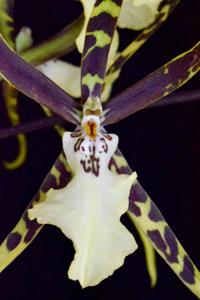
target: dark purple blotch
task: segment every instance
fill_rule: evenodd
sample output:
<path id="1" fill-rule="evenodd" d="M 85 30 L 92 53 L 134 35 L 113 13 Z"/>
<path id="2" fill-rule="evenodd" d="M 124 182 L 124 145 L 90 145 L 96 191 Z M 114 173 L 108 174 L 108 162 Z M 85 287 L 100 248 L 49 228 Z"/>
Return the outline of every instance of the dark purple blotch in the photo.
<path id="1" fill-rule="evenodd" d="M 143 189 L 139 183 L 138 181 L 137 183 L 132 185 L 130 192 L 129 199 L 129 211 L 131 211 L 134 215 L 138 217 L 141 216 L 141 211 L 139 207 L 137 206 L 136 202 L 146 203 L 148 196 L 144 189 Z"/>
<path id="2" fill-rule="evenodd" d="M 28 212 L 27 210 L 33 207 L 31 205 L 25 212 L 23 216 L 23 219 L 26 225 L 27 231 L 27 232 L 24 238 L 24 242 L 27 243 L 32 242 L 30 241 L 34 238 L 35 234 L 39 228 L 43 226 L 43 225 L 38 223 L 36 220 L 37 219 L 31 220 L 30 220 L 28 216 Z"/>
<path id="3" fill-rule="evenodd" d="M 167 226 L 165 229 L 164 238 L 165 238 L 164 240 L 159 231 L 160 230 L 151 230 L 147 231 L 147 234 L 152 241 L 155 245 L 165 256 L 165 257 L 169 263 L 178 263 L 178 247 L 177 242 L 175 236 L 170 228 Z M 168 248 L 170 249 L 170 253 L 169 254 L 167 250 Z"/>
<path id="4" fill-rule="evenodd" d="M 180 276 L 186 283 L 190 284 L 194 284 L 195 282 L 194 268 L 192 263 L 190 259 L 186 254 L 184 258 L 184 263 L 183 270 L 180 274 Z"/>
<path id="5" fill-rule="evenodd" d="M 163 221 L 164 219 L 160 211 L 157 207 L 153 201 L 151 201 L 151 208 L 149 213 L 148 216 L 150 220 L 156 222 Z"/>
<path id="6" fill-rule="evenodd" d="M 170 250 L 170 254 L 166 254 L 167 260 L 172 263 L 178 263 L 178 244 L 175 236 L 172 230 L 167 226 L 165 229 L 165 235 L 164 233 L 165 239 L 165 240 Z"/>
<path id="7" fill-rule="evenodd" d="M 10 233 L 7 239 L 6 244 L 8 250 L 11 251 L 15 249 L 19 244 L 22 238 L 21 234 L 17 232 L 13 232 L 11 233 Z"/>

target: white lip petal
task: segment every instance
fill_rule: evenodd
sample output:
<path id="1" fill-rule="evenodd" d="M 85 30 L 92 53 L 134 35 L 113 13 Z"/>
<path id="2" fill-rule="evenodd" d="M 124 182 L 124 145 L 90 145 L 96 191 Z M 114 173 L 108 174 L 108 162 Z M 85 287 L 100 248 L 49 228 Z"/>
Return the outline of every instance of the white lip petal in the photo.
<path id="1" fill-rule="evenodd" d="M 82 287 L 93 286 L 109 276 L 118 268 L 123 265 L 125 257 L 133 252 L 138 248 L 134 238 L 120 221 L 120 216 L 128 210 L 128 199 L 131 187 L 134 183 L 137 177 L 135 172 L 130 176 L 113 174 L 108 168 L 108 164 L 117 147 L 118 139 L 117 135 L 109 135 L 109 139 L 102 135 L 101 139 L 106 138 L 107 148 L 103 151 L 98 151 L 97 145 L 90 152 L 86 154 L 78 150 L 77 146 L 81 137 L 76 137 L 71 133 L 68 132 L 64 134 L 63 141 L 64 150 L 69 163 L 75 175 L 69 184 L 64 188 L 60 190 L 50 190 L 47 194 L 47 201 L 35 205 L 29 212 L 30 219 L 37 218 L 37 221 L 42 224 L 52 224 L 60 228 L 65 235 L 73 241 L 74 247 L 76 252 L 68 272 L 69 278 L 80 281 Z"/>

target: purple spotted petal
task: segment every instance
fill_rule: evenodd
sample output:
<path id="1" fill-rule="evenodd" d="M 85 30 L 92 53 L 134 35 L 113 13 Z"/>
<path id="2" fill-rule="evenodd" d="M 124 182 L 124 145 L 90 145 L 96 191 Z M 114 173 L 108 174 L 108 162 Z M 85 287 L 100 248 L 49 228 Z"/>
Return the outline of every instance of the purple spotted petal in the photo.
<path id="1" fill-rule="evenodd" d="M 173 11 L 180 1 L 181 0 L 166 0 L 161 2 L 158 12 L 158 14 L 154 22 L 149 27 L 144 29 L 134 40 L 134 41 L 125 48 L 116 59 L 111 66 L 108 72 L 108 74 L 109 74 L 121 69 L 126 62 L 135 54 L 137 50 L 139 50 L 142 45 L 155 33 L 166 20 L 168 17 Z"/>
<path id="2" fill-rule="evenodd" d="M 107 62 L 110 47 L 114 33 L 122 1 L 123 0 L 115 0 L 111 1 L 101 0 L 97 0 L 94 6 L 87 28 L 84 47 L 82 58 L 81 80 L 82 86 L 82 102 L 85 102 L 89 96 L 95 96 L 100 97 L 102 90 Z"/>
<path id="3" fill-rule="evenodd" d="M 44 196 L 51 188 L 56 189 L 60 189 L 66 186 L 70 182 L 72 175 L 68 168 L 67 162 L 64 153 L 61 153 L 53 166 L 43 182 L 39 190 L 26 209 L 24 213 L 18 223 L 15 227 L 3 242 L 0 246 L 0 272 L 10 264 L 19 254 L 23 252 L 26 248 L 33 240 L 39 232 L 43 225 L 39 224 L 36 220 L 30 220 L 28 216 L 28 209 L 32 208 L 33 204 L 40 201 L 44 201 Z"/>
<path id="4" fill-rule="evenodd" d="M 173 232 L 165 220 L 160 211 L 142 187 L 138 181 L 132 185 L 129 197 L 129 210 L 132 214 L 134 222 L 138 227 L 149 239 L 151 241 L 154 248 L 182 281 L 197 297 L 200 297 L 200 273 L 185 251 Z M 123 169 L 120 165 L 120 161 L 122 161 L 123 156 L 118 149 L 110 162 L 109 167 L 115 170 L 119 174 L 131 174 L 132 170 L 128 165 L 123 158 Z"/>
<path id="5" fill-rule="evenodd" d="M 180 55 L 152 73 L 142 80 L 135 84 L 124 92 L 110 100 L 110 102 L 105 105 L 105 109 L 108 110 L 104 124 L 105 125 L 111 124 L 119 121 L 123 119 L 160 99 L 169 94 L 181 86 L 189 80 L 193 76 L 199 71 L 200 67 L 200 41 L 193 48 L 186 52 Z"/>
<path id="6" fill-rule="evenodd" d="M 59 115 L 68 121 L 76 124 L 77 122 L 73 114 L 75 108 L 79 108 L 79 104 L 74 100 L 70 96 L 44 75 L 32 66 L 17 55 L 6 43 L 2 36 L 0 36 L 0 73 L 9 81 L 20 91 L 29 97 L 52 110 L 55 113 Z"/>

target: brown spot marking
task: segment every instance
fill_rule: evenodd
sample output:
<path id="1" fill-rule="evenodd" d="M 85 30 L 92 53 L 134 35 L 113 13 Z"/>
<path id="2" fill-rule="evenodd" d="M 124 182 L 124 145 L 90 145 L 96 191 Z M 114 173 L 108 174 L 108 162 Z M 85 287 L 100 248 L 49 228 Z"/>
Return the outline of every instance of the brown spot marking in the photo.
<path id="1" fill-rule="evenodd" d="M 11 232 L 13 233 L 10 233 L 7 239 L 6 244 L 8 250 L 11 251 L 15 249 L 19 244 L 21 240 L 22 237 L 20 233 L 16 232 Z"/>
<path id="2" fill-rule="evenodd" d="M 185 255 L 184 260 L 184 265 L 183 270 L 180 274 L 180 276 L 186 283 L 193 284 L 195 283 L 194 268 L 192 263 L 190 259 L 187 255 Z"/>
<path id="3" fill-rule="evenodd" d="M 176 239 L 173 233 L 169 227 L 166 227 L 165 232 L 165 241 L 158 230 L 147 231 L 147 233 L 149 237 L 158 249 L 164 254 L 166 258 L 169 263 L 178 263 L 178 257 L 177 259 L 178 253 L 178 248 Z M 167 253 L 167 246 L 168 246 L 170 250 L 170 254 Z"/>
<path id="4" fill-rule="evenodd" d="M 129 199 L 129 209 L 134 215 L 138 217 L 141 216 L 141 211 L 139 207 L 137 206 L 136 202 L 145 203 L 147 200 L 148 196 L 144 190 L 138 182 L 137 183 L 132 185 L 130 192 Z"/>
<path id="5" fill-rule="evenodd" d="M 89 155 L 88 158 L 82 159 L 80 162 L 83 167 L 84 171 L 87 173 L 91 172 L 93 174 L 97 177 L 98 177 L 99 173 L 100 166 L 99 161 L 100 163 L 100 158 L 95 156 L 96 152 L 96 148 L 94 145 L 92 150 L 91 148 L 92 154 Z"/>
<path id="6" fill-rule="evenodd" d="M 110 161 L 108 166 L 109 170 L 113 169 L 111 168 L 114 167 L 116 173 L 120 175 L 121 174 L 130 174 L 129 169 L 129 167 L 127 166 L 123 167 L 125 166 L 120 167 L 118 166 L 116 160 L 112 157 Z"/>
<path id="7" fill-rule="evenodd" d="M 76 131 L 78 132 L 74 132 L 69 135 L 73 138 L 74 138 L 82 136 L 82 132 L 80 131 Z"/>
<path id="8" fill-rule="evenodd" d="M 112 136 L 108 134 L 103 134 L 103 135 L 107 140 L 111 141 L 112 140 Z"/>
<path id="9" fill-rule="evenodd" d="M 74 151 L 76 152 L 80 150 L 81 145 L 84 140 L 85 139 L 81 137 L 81 138 L 78 139 L 74 146 Z"/>
<path id="10" fill-rule="evenodd" d="M 55 189 L 61 189 L 65 187 L 71 180 L 72 179 L 72 175 L 71 172 L 69 172 L 66 168 L 65 164 L 61 161 L 58 159 L 55 164 L 55 168 L 60 172 L 60 176 L 59 185 L 56 184 Z"/>
<path id="11" fill-rule="evenodd" d="M 33 239 L 35 234 L 40 227 L 42 227 L 42 225 L 37 222 L 36 219 L 32 220 L 31 221 L 28 217 L 28 214 L 27 209 L 23 216 L 23 219 L 25 222 L 27 230 L 27 232 L 24 238 L 24 242 L 27 243 L 28 243 Z M 32 208 L 32 206 L 31 204 L 28 208 L 28 209 Z"/>

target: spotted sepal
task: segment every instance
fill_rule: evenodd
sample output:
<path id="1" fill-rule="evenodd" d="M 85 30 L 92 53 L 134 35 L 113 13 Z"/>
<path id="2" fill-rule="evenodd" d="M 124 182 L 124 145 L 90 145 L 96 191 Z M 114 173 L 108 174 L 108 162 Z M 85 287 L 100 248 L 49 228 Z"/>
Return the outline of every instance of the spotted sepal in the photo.
<path id="1" fill-rule="evenodd" d="M 77 120 L 75 114 L 75 109 L 79 109 L 79 104 L 68 95 L 64 90 L 60 88 L 54 83 L 39 71 L 20 57 L 9 47 L 4 38 L 0 34 L 0 72 L 3 77 L 8 81 L 12 83 L 12 85 L 27 96 L 39 103 L 46 106 L 50 109 L 55 113 L 59 115 L 68 121 L 76 124 Z"/>
<path id="2" fill-rule="evenodd" d="M 82 58 L 81 80 L 82 90 L 82 101 L 83 103 L 91 96 L 99 97 L 100 98 L 102 90 L 109 51 L 112 40 L 114 33 L 122 2 L 122 0 L 97 0 L 95 3 L 87 28 Z"/>
<path id="3" fill-rule="evenodd" d="M 5 104 L 10 121 L 13 126 L 16 126 L 20 124 L 20 116 L 19 116 L 17 107 L 18 105 L 18 91 L 14 88 L 9 83 L 5 82 L 3 82 L 3 94 L 5 102 Z M 27 142 L 26 138 L 24 134 L 20 134 L 16 136 L 18 144 L 18 152 L 16 158 L 12 161 L 4 161 L 3 164 L 6 169 L 11 170 L 15 169 L 21 166 L 25 162 L 27 154 Z"/>
<path id="4" fill-rule="evenodd" d="M 129 210 L 131 213 L 131 217 L 134 222 L 152 243 L 153 247 L 171 268 L 184 284 L 200 299 L 200 273 L 196 267 L 190 259 L 188 255 L 165 220 L 160 211 L 155 204 L 144 190 L 138 181 L 132 186 L 130 193 L 129 200 Z M 124 173 L 129 174 L 132 172 L 126 161 L 123 157 L 119 151 L 115 155 L 113 161 L 112 159 L 110 163 L 111 171 L 114 167 L 119 173 Z"/>
<path id="5" fill-rule="evenodd" d="M 151 287 L 155 286 L 157 282 L 157 273 L 156 260 L 155 251 L 152 245 L 149 240 L 143 232 L 137 225 L 134 220 L 132 216 L 132 213 L 128 212 L 128 215 L 131 220 L 133 224 L 136 228 L 137 230 L 144 247 L 145 255 L 147 270 L 150 279 Z M 126 174 L 130 175 L 132 172 L 126 161 L 122 155 L 119 149 L 117 149 L 117 150 L 111 159 L 109 164 L 109 168 L 112 172 L 120 175 L 121 174 Z"/>
<path id="6" fill-rule="evenodd" d="M 133 215 L 129 210 L 127 213 L 131 221 L 136 229 L 143 244 L 145 256 L 147 270 L 149 275 L 150 280 L 150 284 L 152 288 L 156 286 L 158 277 L 157 271 L 156 258 L 156 253 L 151 243 L 144 233 L 143 232 L 137 225 L 137 223 L 135 223 L 135 220 Z"/>
<path id="7" fill-rule="evenodd" d="M 111 99 L 111 101 L 105 105 L 106 113 L 104 125 L 112 124 L 121 120 L 162 98 L 179 88 L 189 80 L 199 71 L 200 67 L 200 41 L 194 47 L 178 56 L 146 77 L 142 80 L 135 84 L 124 92 L 117 96 Z"/>
<path id="8" fill-rule="evenodd" d="M 46 194 L 51 188 L 55 189 L 61 189 L 65 187 L 69 183 L 73 176 L 66 159 L 63 151 L 57 160 L 46 177 L 39 190 L 26 209 L 24 213 L 18 223 L 12 231 L 3 242 L 0 247 L 0 272 L 8 266 L 17 256 L 23 252 L 26 248 L 33 240 L 42 228 L 43 225 L 39 224 L 36 220 L 30 220 L 28 216 L 28 209 L 32 208 L 34 204 L 40 202 L 45 201 Z"/>
<path id="9" fill-rule="evenodd" d="M 159 28 L 166 20 L 181 0 L 165 0 L 167 1 L 162 1 L 160 6 L 159 9 L 158 14 L 155 20 L 149 27 L 144 29 L 135 39 L 132 43 L 131 43 L 118 55 L 116 59 L 111 66 L 108 72 L 107 76 L 111 76 L 112 73 L 114 73 L 122 68 L 123 66 L 140 48 Z"/>

